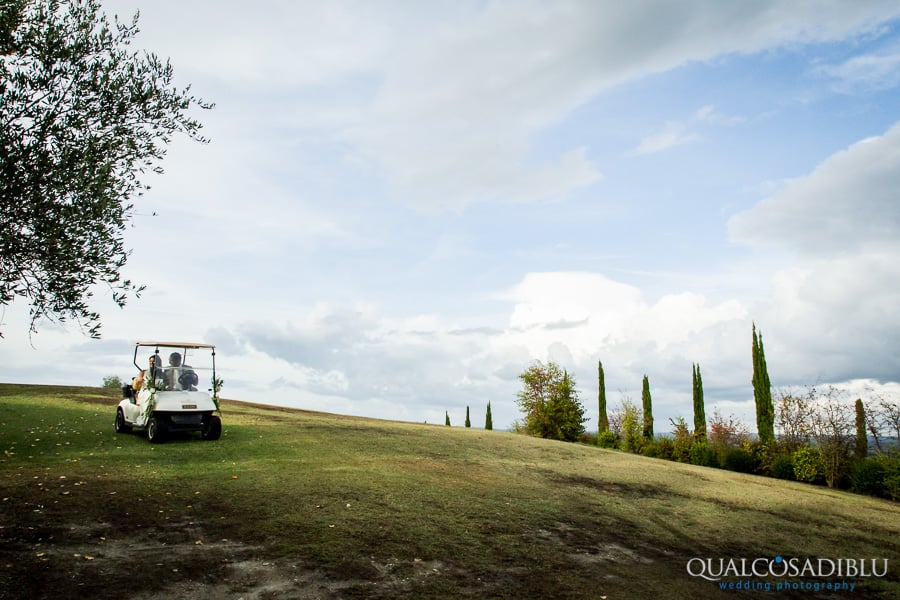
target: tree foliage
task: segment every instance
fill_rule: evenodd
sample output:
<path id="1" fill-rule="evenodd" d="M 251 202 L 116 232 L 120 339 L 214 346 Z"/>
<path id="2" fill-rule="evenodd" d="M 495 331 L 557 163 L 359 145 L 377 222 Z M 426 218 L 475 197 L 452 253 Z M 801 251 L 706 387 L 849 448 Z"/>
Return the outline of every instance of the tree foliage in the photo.
<path id="1" fill-rule="evenodd" d="M 762 337 L 761 333 L 758 333 L 753 323 L 752 336 L 753 386 L 756 409 L 756 416 L 759 441 L 763 444 L 775 442 L 774 425 L 774 409 L 771 392 L 771 385 L 768 374 Z"/>
<path id="2" fill-rule="evenodd" d="M 103 389 L 107 389 L 122 390 L 123 384 L 119 376 L 113 375 L 103 376 L 102 385 Z"/>
<path id="3" fill-rule="evenodd" d="M 887 429 L 897 442 L 900 443 L 900 404 L 896 400 L 892 400 L 879 396 L 878 398 L 879 402 L 881 418 L 884 428 Z"/>
<path id="4" fill-rule="evenodd" d="M 719 412 L 718 408 L 714 407 L 712 416 L 709 421 L 708 438 L 710 446 L 720 452 L 729 448 L 738 446 L 747 439 L 747 432 L 746 428 L 739 418 L 733 415 L 724 416 Z"/>
<path id="5" fill-rule="evenodd" d="M 692 434 L 685 419 L 679 415 L 676 419 L 669 418 L 671 426 L 672 424 L 673 444 L 672 459 L 678 462 L 690 463 L 690 449 L 695 441 L 696 432 Z M 705 439 L 696 438 L 698 442 L 705 443 Z"/>
<path id="6" fill-rule="evenodd" d="M 694 436 L 700 441 L 706 441 L 706 422 L 702 380 L 699 364 L 692 364 L 693 409 L 694 421 Z"/>
<path id="7" fill-rule="evenodd" d="M 609 421 L 607 413 L 607 404 L 605 384 L 605 376 L 601 360 L 598 363 L 598 396 L 599 412 L 598 435 L 609 430 Z"/>
<path id="8" fill-rule="evenodd" d="M 652 405 L 652 401 L 649 384 L 649 379 L 647 375 L 644 375 L 642 385 L 642 402 L 643 426 L 642 431 L 645 438 L 652 441 L 654 435 Z"/>
<path id="9" fill-rule="evenodd" d="M 884 436 L 893 437 L 896 443 L 900 443 L 900 402 L 887 398 L 880 394 L 873 394 L 873 399 L 869 401 L 868 408 L 865 412 L 867 428 L 875 443 L 876 451 L 880 454 L 885 453 L 886 448 L 882 447 L 881 441 Z"/>
<path id="10" fill-rule="evenodd" d="M 525 413 L 523 427 L 526 433 L 545 438 L 567 441 L 577 441 L 584 432 L 584 425 L 586 418 L 576 390 L 574 377 L 551 361 L 546 364 L 537 361 L 518 377 L 523 383 L 523 389 L 517 394 L 517 402 L 521 410 Z"/>
<path id="11" fill-rule="evenodd" d="M 698 441 L 691 445 L 690 450 L 690 463 L 698 466 L 711 467 L 719 467 L 716 450 L 708 442 Z"/>
<path id="12" fill-rule="evenodd" d="M 857 493 L 867 494 L 875 496 L 884 496 L 884 483 L 886 468 L 884 459 L 878 458 L 865 458 L 858 461 L 854 466 L 850 476 L 851 490 Z"/>
<path id="13" fill-rule="evenodd" d="M 484 430 L 493 430 L 492 418 L 491 405 L 489 400 L 487 406 L 485 420 L 485 425 Z"/>
<path id="14" fill-rule="evenodd" d="M 804 446 L 799 449 L 793 454 L 794 476 L 797 481 L 812 483 L 820 479 L 823 475 L 823 467 L 821 455 L 817 448 L 810 446 Z"/>
<path id="15" fill-rule="evenodd" d="M 608 412 L 609 430 L 598 435 L 598 444 L 605 447 L 676 461 L 828 486 L 886 498 L 900 499 L 900 446 L 895 446 L 894 439 L 900 439 L 900 406 L 895 399 L 874 392 L 864 405 L 862 398 L 850 402 L 846 390 L 832 386 L 822 389 L 811 385 L 801 392 L 779 391 L 777 411 L 764 411 L 777 417 L 779 437 L 772 441 L 753 441 L 747 427 L 734 415 L 725 416 L 714 406 L 706 425 L 705 439 L 690 430 L 688 422 L 683 417 L 669 418 L 673 436 L 648 440 L 645 409 L 649 407 L 649 381 L 644 375 L 642 405 L 623 395 L 621 404 Z M 764 389 L 769 388 L 761 337 L 753 326 L 755 380 Z M 699 412 L 702 387 L 699 365 L 693 365 L 693 381 L 695 412 Z M 875 440 L 875 456 L 868 456 L 868 434 Z"/>
<path id="16" fill-rule="evenodd" d="M 643 416 L 642 411 L 629 397 L 623 397 L 621 401 L 621 409 L 618 411 L 616 420 L 619 431 L 620 449 L 630 452 L 640 453 L 643 449 L 647 442 L 642 430 L 643 426 Z"/>
<path id="17" fill-rule="evenodd" d="M 851 465 L 850 457 L 855 438 L 853 409 L 841 398 L 843 391 L 830 385 L 824 392 L 818 392 L 812 387 L 810 395 L 817 398 L 815 408 L 810 420 L 810 434 L 820 455 L 823 474 L 828 487 L 837 487 L 848 473 Z"/>
<path id="18" fill-rule="evenodd" d="M 77 321 L 93 337 L 99 337 L 100 315 L 90 305 L 96 286 L 108 288 L 116 305 L 124 306 L 129 295 L 139 295 L 143 287 L 122 278 L 121 272 L 130 253 L 125 247 L 123 232 L 133 213 L 133 199 L 148 188 L 143 179 L 147 171 L 162 172 L 159 163 L 174 135 L 181 133 L 204 143 L 200 123 L 188 114 L 192 107 L 212 108 L 208 103 L 173 85 L 173 67 L 152 54 L 128 48 L 138 31 L 136 14 L 130 23 L 110 22 L 100 10 L 99 0 L 13 0 L 0 3 L 0 307 L 23 297 L 30 305 L 30 333 L 35 333 L 38 320 Z"/>
<path id="19" fill-rule="evenodd" d="M 862 460 L 866 458 L 868 454 L 868 440 L 866 424 L 866 413 L 862 399 L 858 398 L 855 402 L 855 412 L 856 440 L 854 448 L 854 452 L 855 456 L 858 460 Z"/>
<path id="20" fill-rule="evenodd" d="M 806 395 L 796 394 L 790 390 L 780 392 L 777 410 L 777 421 L 780 432 L 780 442 L 788 452 L 793 452 L 809 442 L 809 424 L 815 409 L 815 403 L 814 390 L 810 390 Z"/>

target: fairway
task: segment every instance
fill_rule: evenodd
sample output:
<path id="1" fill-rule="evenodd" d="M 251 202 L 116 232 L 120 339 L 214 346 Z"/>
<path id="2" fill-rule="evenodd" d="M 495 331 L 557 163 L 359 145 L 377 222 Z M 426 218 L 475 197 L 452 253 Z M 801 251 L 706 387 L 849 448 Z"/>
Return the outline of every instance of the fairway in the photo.
<path id="1" fill-rule="evenodd" d="M 900 598 L 900 504 L 844 492 L 506 433 L 340 416 L 224 401 L 222 439 L 211 443 L 187 434 L 153 445 L 141 434 L 115 434 L 113 427 L 117 392 L 92 388 L 0 384 L 0 598 L 610 598 L 730 598 L 735 597 Z M 759 577 L 732 571 L 711 582 L 688 566 L 743 559 L 776 559 L 854 559 L 854 566 L 876 567 L 876 575 L 806 573 Z"/>

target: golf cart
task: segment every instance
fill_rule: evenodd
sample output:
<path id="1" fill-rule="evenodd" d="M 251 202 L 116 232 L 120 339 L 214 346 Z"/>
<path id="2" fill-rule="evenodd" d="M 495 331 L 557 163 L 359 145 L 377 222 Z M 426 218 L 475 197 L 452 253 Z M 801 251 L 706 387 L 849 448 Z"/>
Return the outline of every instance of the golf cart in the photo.
<path id="1" fill-rule="evenodd" d="M 140 372 L 132 384 L 123 386 L 123 400 L 118 404 L 115 422 L 115 432 L 126 433 L 136 429 L 144 430 L 149 440 L 154 443 L 162 441 L 167 433 L 199 431 L 203 440 L 217 440 L 221 437 L 222 425 L 220 417 L 214 414 L 218 409 L 218 391 L 221 385 L 215 374 L 215 345 L 199 343 L 162 342 L 135 342 L 134 363 Z M 209 390 L 199 390 L 200 381 L 210 381 Z"/>

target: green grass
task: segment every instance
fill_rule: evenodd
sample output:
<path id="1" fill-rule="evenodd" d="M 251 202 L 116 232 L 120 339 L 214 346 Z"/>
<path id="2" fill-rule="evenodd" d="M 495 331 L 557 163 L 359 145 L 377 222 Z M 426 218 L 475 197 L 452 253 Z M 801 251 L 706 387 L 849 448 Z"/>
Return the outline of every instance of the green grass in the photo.
<path id="1" fill-rule="evenodd" d="M 114 434 L 113 419 L 117 393 L 98 389 L 0 384 L 0 597 L 54 597 L 47 585 L 71 587 L 63 596 L 89 593 L 93 597 L 118 597 L 116 591 L 97 581 L 119 581 L 161 592 L 182 579 L 213 581 L 230 577 L 231 591 L 240 590 L 233 566 L 249 556 L 305 572 L 295 585 L 310 585 L 312 572 L 322 597 L 480 597 L 539 598 L 733 597 L 737 592 L 720 592 L 715 584 L 686 574 L 689 558 L 823 557 L 888 558 L 889 576 L 856 580 L 855 598 L 900 598 L 900 506 L 895 503 L 796 483 L 733 473 L 507 433 L 393 422 L 223 402 L 224 434 L 217 443 L 184 436 L 153 446 L 141 435 Z M 181 549 L 199 566 L 173 571 L 169 561 L 142 563 L 139 555 L 125 560 L 110 549 L 140 541 Z M 92 552 L 73 577 L 69 556 Z M 142 566 L 140 575 L 125 572 L 134 564 Z M 820 592 L 816 598 L 843 597 Z"/>

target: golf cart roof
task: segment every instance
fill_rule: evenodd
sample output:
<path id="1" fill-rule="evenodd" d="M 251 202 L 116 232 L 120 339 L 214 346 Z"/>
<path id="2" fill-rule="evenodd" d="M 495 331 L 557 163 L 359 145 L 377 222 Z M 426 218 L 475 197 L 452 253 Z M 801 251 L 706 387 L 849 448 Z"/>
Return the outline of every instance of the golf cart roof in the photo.
<path id="1" fill-rule="evenodd" d="M 192 342 L 171 342 L 149 341 L 134 342 L 136 347 L 150 346 L 153 347 L 164 347 L 187 348 L 215 348 L 215 345 L 211 344 Z"/>

